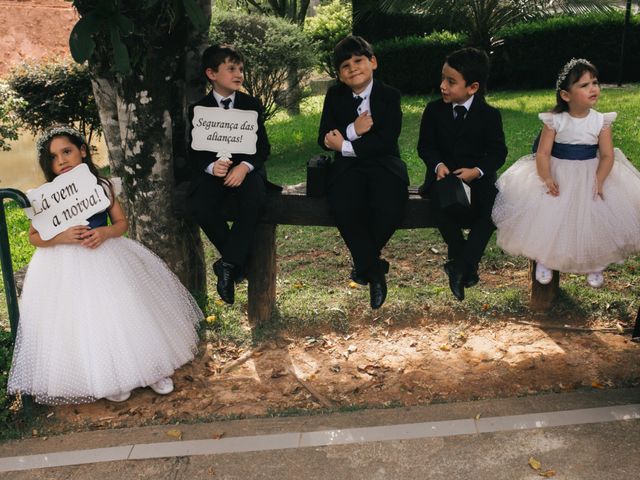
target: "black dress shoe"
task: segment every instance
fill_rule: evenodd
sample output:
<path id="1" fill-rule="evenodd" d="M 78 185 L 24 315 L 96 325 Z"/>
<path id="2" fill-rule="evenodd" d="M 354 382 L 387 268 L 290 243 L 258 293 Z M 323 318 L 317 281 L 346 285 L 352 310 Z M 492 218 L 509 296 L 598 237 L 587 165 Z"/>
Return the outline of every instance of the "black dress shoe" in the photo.
<path id="1" fill-rule="evenodd" d="M 220 259 L 213 264 L 214 271 L 217 276 L 217 291 L 220 297 L 226 304 L 234 304 L 234 289 L 235 269 L 234 265 L 223 261 Z"/>
<path id="2" fill-rule="evenodd" d="M 479 281 L 479 276 L 477 270 L 471 270 L 466 273 L 464 279 L 464 287 L 466 288 L 470 288 L 476 285 Z"/>
<path id="3" fill-rule="evenodd" d="M 387 292 L 386 278 L 384 274 L 379 274 L 372 276 L 369 283 L 370 295 L 370 304 L 372 309 L 379 309 L 383 304 L 386 298 Z"/>
<path id="4" fill-rule="evenodd" d="M 450 289 L 454 296 L 460 301 L 464 300 L 464 290 L 465 286 L 464 275 L 464 269 L 460 266 L 458 262 L 453 260 L 446 263 L 444 268 L 449 278 L 449 283 Z"/>
<path id="5" fill-rule="evenodd" d="M 353 265 L 350 274 L 350 279 L 356 283 L 361 285 L 365 285 L 369 284 L 369 282 L 366 275 L 359 273 Z M 389 262 L 383 259 L 379 259 L 379 267 L 385 274 L 389 272 Z"/>

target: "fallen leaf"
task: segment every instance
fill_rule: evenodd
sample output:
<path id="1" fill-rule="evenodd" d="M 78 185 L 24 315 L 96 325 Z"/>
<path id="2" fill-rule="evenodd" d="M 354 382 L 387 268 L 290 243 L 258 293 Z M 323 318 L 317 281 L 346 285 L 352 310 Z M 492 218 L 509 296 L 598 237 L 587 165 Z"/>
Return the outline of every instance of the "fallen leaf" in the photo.
<path id="1" fill-rule="evenodd" d="M 431 246 L 430 251 L 435 254 L 439 254 L 440 252 L 437 248 L 433 247 L 432 248 Z"/>
<path id="2" fill-rule="evenodd" d="M 209 467 L 207 470 L 207 474 L 210 476 L 214 476 L 215 475 L 215 471 L 213 467 Z"/>
<path id="3" fill-rule="evenodd" d="M 277 370 L 273 369 L 271 374 L 271 378 L 279 378 L 287 375 L 287 374 L 286 370 L 282 369 Z"/>
<path id="4" fill-rule="evenodd" d="M 595 381 L 595 380 L 591 382 L 591 386 L 594 388 L 599 389 L 604 389 L 604 386 L 597 381 Z"/>
<path id="5" fill-rule="evenodd" d="M 616 323 L 616 328 L 619 333 L 624 334 L 625 332 L 624 328 L 620 323 Z"/>
<path id="6" fill-rule="evenodd" d="M 529 457 L 528 462 L 529 466 L 533 469 L 536 470 L 540 470 L 541 466 L 541 465 L 540 461 L 539 461 L 533 457 Z"/>
<path id="7" fill-rule="evenodd" d="M 207 316 L 206 318 L 206 322 L 210 324 L 214 323 L 217 319 L 216 315 L 214 314 Z"/>
<path id="8" fill-rule="evenodd" d="M 38 435 L 38 431 L 37 429 L 33 429 L 32 432 L 32 436 L 35 437 Z"/>
<path id="9" fill-rule="evenodd" d="M 475 420 L 479 420 L 481 417 L 481 413 L 478 413 L 477 415 L 476 413 Z"/>
<path id="10" fill-rule="evenodd" d="M 439 349 L 443 351 L 450 351 L 451 349 L 450 345 L 445 343 L 440 345 Z"/>
<path id="11" fill-rule="evenodd" d="M 220 299 L 216 299 L 214 303 L 217 306 L 222 306 L 226 303 L 224 301 Z"/>
<path id="12" fill-rule="evenodd" d="M 358 288 L 359 285 L 356 282 L 352 281 L 349 284 L 349 288 L 354 289 Z"/>
<path id="13" fill-rule="evenodd" d="M 357 346 L 353 344 L 351 346 L 350 344 L 347 350 L 348 353 L 351 354 L 357 351 Z"/>
<path id="14" fill-rule="evenodd" d="M 222 438 L 225 434 L 225 432 L 223 432 L 215 434 L 211 437 L 214 439 L 218 439 Z"/>
<path id="15" fill-rule="evenodd" d="M 305 285 L 301 282 L 297 282 L 292 285 L 294 287 L 292 288 L 299 289 L 301 288 Z"/>
<path id="16" fill-rule="evenodd" d="M 538 475 L 542 477 L 548 478 L 552 477 L 556 475 L 556 472 L 553 470 L 552 469 L 542 472 L 538 472 Z"/>
<path id="17" fill-rule="evenodd" d="M 166 432 L 166 435 L 176 439 L 178 440 L 182 440 L 183 433 L 181 430 L 175 429 L 171 429 Z"/>

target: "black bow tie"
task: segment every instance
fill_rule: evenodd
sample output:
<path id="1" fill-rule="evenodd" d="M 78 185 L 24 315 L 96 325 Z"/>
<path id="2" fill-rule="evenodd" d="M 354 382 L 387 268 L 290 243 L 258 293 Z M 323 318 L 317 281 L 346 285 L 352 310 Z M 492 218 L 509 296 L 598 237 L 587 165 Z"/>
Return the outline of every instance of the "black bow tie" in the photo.
<path id="1" fill-rule="evenodd" d="M 357 110 L 360 105 L 363 101 L 364 100 L 363 98 L 359 96 L 357 96 L 353 97 L 353 98 L 356 109 Z"/>
<path id="2" fill-rule="evenodd" d="M 229 109 L 231 104 L 232 100 L 231 98 L 225 98 L 227 99 L 222 99 L 220 102 L 223 106 L 224 109 Z"/>

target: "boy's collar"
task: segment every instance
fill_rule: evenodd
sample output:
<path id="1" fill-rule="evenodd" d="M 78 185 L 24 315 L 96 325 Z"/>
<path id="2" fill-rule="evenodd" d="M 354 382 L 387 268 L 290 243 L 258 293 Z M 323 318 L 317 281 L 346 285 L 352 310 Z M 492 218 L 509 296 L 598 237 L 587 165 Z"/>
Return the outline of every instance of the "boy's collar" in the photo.
<path id="1" fill-rule="evenodd" d="M 357 96 L 358 97 L 365 99 L 369 97 L 371 93 L 374 81 L 373 77 L 367 86 L 363 91 L 358 94 L 357 94 L 352 90 L 351 92 L 354 98 Z"/>
<path id="2" fill-rule="evenodd" d="M 469 112 L 469 110 L 474 100 L 475 95 L 473 95 L 463 103 L 452 103 L 452 108 L 454 108 L 459 105 L 463 105 Z"/>
<path id="3" fill-rule="evenodd" d="M 221 95 L 214 89 L 212 89 L 212 93 L 219 106 L 221 101 L 221 100 L 226 98 L 230 98 L 232 102 L 230 103 L 235 104 L 235 100 L 236 92 L 234 91 L 230 96 L 226 97 L 225 97 Z"/>

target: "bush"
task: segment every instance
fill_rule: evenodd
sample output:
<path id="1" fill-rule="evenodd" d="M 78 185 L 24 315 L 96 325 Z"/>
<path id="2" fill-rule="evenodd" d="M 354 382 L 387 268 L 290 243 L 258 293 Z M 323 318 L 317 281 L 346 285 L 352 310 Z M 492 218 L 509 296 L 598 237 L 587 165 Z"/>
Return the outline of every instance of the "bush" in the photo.
<path id="1" fill-rule="evenodd" d="M 309 74 L 316 63 L 316 51 L 314 45 L 310 44 L 308 39 L 298 27 L 281 18 L 236 12 L 218 12 L 212 16 L 210 39 L 213 43 L 231 43 L 245 56 L 245 86 L 249 94 L 260 99 L 265 109 L 265 120 L 273 116 L 279 108 L 276 99 L 280 101 L 281 92 L 285 89 L 290 69 L 297 69 L 299 79 Z"/>
<path id="2" fill-rule="evenodd" d="M 20 123 L 16 110 L 22 107 L 24 103 L 22 99 L 16 96 L 7 83 L 0 81 L 0 150 L 10 150 L 8 143 L 12 140 L 17 140 L 18 136 L 18 130 Z"/>
<path id="3" fill-rule="evenodd" d="M 352 12 L 351 3 L 346 3 L 340 0 L 332 0 L 332 2 L 326 5 L 319 5 L 316 9 L 316 15 L 312 17 L 307 17 L 305 21 L 304 31 L 314 43 L 318 46 L 320 66 L 323 71 L 335 79 L 336 73 L 334 69 L 332 60 L 334 47 L 340 40 L 351 33 L 351 24 Z"/>
<path id="4" fill-rule="evenodd" d="M 406 94 L 423 94 L 433 92 L 439 85 L 442 67 L 444 59 L 448 54 L 457 49 L 463 47 L 466 39 L 465 35 L 446 32 L 438 32 L 425 37 L 411 37 L 383 42 L 375 45 L 375 53 L 378 60 L 378 67 L 375 77 L 397 88 Z"/>
<path id="5" fill-rule="evenodd" d="M 69 125 L 75 124 L 89 141 L 93 132 L 101 133 L 101 126 L 97 108 L 94 98 L 88 68 L 68 60 L 58 62 L 54 61 L 39 63 L 23 63 L 11 71 L 7 80 L 10 87 L 25 102 L 16 108 L 15 113 L 25 127 L 35 134 L 56 123 Z"/>
<path id="6" fill-rule="evenodd" d="M 378 43 L 387 40 L 409 37 L 422 37 L 443 29 L 452 32 L 461 32 L 467 27 L 463 24 L 464 18 L 459 15 L 429 15 L 410 13 L 385 13 L 380 11 L 364 12 L 362 21 L 357 23 L 357 32 L 353 32 L 362 36 L 372 43 Z"/>
<path id="7" fill-rule="evenodd" d="M 619 12 L 614 14 L 596 14 L 572 16 L 559 16 L 544 20 L 517 24 L 498 32 L 505 42 L 494 51 L 491 84 L 503 88 L 552 88 L 555 84 L 558 71 L 572 57 L 587 58 L 597 66 L 600 74 L 599 79 L 604 82 L 616 82 L 618 77 L 621 39 L 625 16 Z M 640 19 L 636 16 L 632 21 L 626 39 L 624 81 L 640 81 Z"/>

